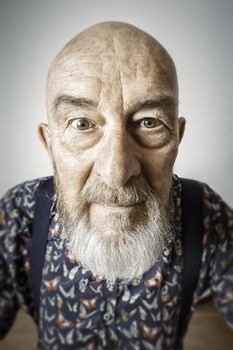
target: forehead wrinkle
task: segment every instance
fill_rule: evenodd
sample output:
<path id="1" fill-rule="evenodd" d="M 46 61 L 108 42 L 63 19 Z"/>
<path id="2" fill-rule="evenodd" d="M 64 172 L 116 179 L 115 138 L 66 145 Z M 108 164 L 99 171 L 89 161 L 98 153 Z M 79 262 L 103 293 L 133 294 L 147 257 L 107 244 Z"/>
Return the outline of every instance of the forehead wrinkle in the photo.
<path id="1" fill-rule="evenodd" d="M 103 112 L 107 114 L 111 111 L 114 115 L 115 113 L 122 114 L 123 106 L 123 100 L 122 93 L 123 85 L 121 79 L 121 73 L 120 66 L 118 60 L 117 53 L 108 57 L 106 55 L 102 61 L 102 72 L 101 76 L 102 88 L 100 95 L 99 105 L 99 109 Z"/>
<path id="2" fill-rule="evenodd" d="M 116 49 L 117 44 L 116 39 L 117 38 L 113 37 L 113 42 L 114 56 L 115 64 L 117 72 L 117 76 L 119 84 L 120 93 L 119 98 L 119 102 L 120 110 L 123 111 L 124 101 L 124 97 L 123 82 L 121 73 L 120 62 L 118 56 L 117 47 Z"/>

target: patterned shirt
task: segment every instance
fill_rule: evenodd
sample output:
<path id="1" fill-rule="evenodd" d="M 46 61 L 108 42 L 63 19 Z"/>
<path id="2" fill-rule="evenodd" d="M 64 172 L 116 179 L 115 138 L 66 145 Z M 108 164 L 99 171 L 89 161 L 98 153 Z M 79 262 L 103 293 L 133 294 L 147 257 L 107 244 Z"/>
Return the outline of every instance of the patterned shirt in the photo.
<path id="1" fill-rule="evenodd" d="M 183 254 L 181 240 L 182 230 L 181 183 L 178 177 L 174 174 L 172 190 L 174 207 L 173 222 L 174 231 L 169 234 L 168 241 L 159 258 L 149 270 L 145 272 L 142 279 L 122 280 L 116 283 L 102 278 L 85 269 L 69 252 L 60 237 L 59 221 L 55 201 L 51 210 L 46 252 L 42 274 L 40 312 L 38 327 L 38 349 L 55 350 L 86 349 L 153 350 L 167 350 L 175 348 L 177 328 L 181 304 L 181 280 L 183 268 Z M 35 321 L 35 312 L 28 273 L 30 267 L 29 252 L 35 203 L 35 193 L 40 183 L 47 178 L 40 178 L 17 186 L 8 192 L 1 202 L 0 231 L 0 339 L 6 335 L 14 321 L 18 309 L 23 308 Z M 200 297 L 209 289 L 218 309 L 223 315 L 229 325 L 233 328 L 233 212 L 214 191 L 205 184 L 200 183 L 203 191 L 203 223 L 204 229 L 202 263 L 197 287 L 193 297 L 192 309 L 188 318 L 189 319 Z"/>

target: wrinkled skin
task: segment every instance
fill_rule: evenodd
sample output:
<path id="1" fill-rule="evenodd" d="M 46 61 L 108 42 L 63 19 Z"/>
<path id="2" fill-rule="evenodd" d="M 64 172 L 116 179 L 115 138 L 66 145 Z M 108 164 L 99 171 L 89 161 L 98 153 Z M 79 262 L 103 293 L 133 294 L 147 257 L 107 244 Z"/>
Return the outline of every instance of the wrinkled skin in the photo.
<path id="1" fill-rule="evenodd" d="M 47 97 L 48 125 L 41 123 L 39 130 L 41 138 L 55 165 L 66 202 L 68 210 L 72 211 L 84 186 L 101 182 L 113 189 L 121 188 L 134 178 L 143 178 L 155 192 L 159 201 L 165 209 L 168 205 L 171 186 L 173 166 L 184 130 L 185 120 L 177 117 L 178 90 L 175 67 L 169 55 L 157 41 L 144 32 L 127 24 L 110 22 L 95 25 L 77 36 L 67 44 L 54 60 L 48 76 Z M 128 215 L 133 206 L 96 204 L 90 206 L 90 216 L 91 224 L 97 227 L 103 224 L 105 216 L 117 214 Z"/>

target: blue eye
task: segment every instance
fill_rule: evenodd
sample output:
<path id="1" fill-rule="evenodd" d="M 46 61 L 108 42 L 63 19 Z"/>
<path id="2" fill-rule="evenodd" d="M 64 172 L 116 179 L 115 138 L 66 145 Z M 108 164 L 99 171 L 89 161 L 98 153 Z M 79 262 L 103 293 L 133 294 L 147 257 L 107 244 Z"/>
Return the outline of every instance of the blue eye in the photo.
<path id="1" fill-rule="evenodd" d="M 93 122 L 85 118 L 80 118 L 73 120 L 71 124 L 74 128 L 81 130 L 87 130 L 92 128 L 96 125 Z"/>
<path id="2" fill-rule="evenodd" d="M 149 117 L 147 118 L 145 118 L 141 120 L 138 124 L 140 126 L 146 128 L 155 128 L 161 125 L 161 123 L 158 119 Z"/>

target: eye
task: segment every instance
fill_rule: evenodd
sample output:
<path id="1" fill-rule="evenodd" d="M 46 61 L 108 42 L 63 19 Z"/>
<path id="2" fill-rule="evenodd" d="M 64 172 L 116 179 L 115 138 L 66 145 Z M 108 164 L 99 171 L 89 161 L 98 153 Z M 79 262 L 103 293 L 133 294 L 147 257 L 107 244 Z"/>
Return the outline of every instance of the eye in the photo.
<path id="1" fill-rule="evenodd" d="M 139 121 L 137 124 L 139 127 L 146 128 L 150 129 L 158 127 L 162 125 L 162 122 L 155 118 L 149 117 L 147 118 L 145 118 Z"/>
<path id="2" fill-rule="evenodd" d="M 82 130 L 87 130 L 92 128 L 96 125 L 93 122 L 85 118 L 80 118 L 73 120 L 71 123 L 71 124 L 75 129 Z"/>

